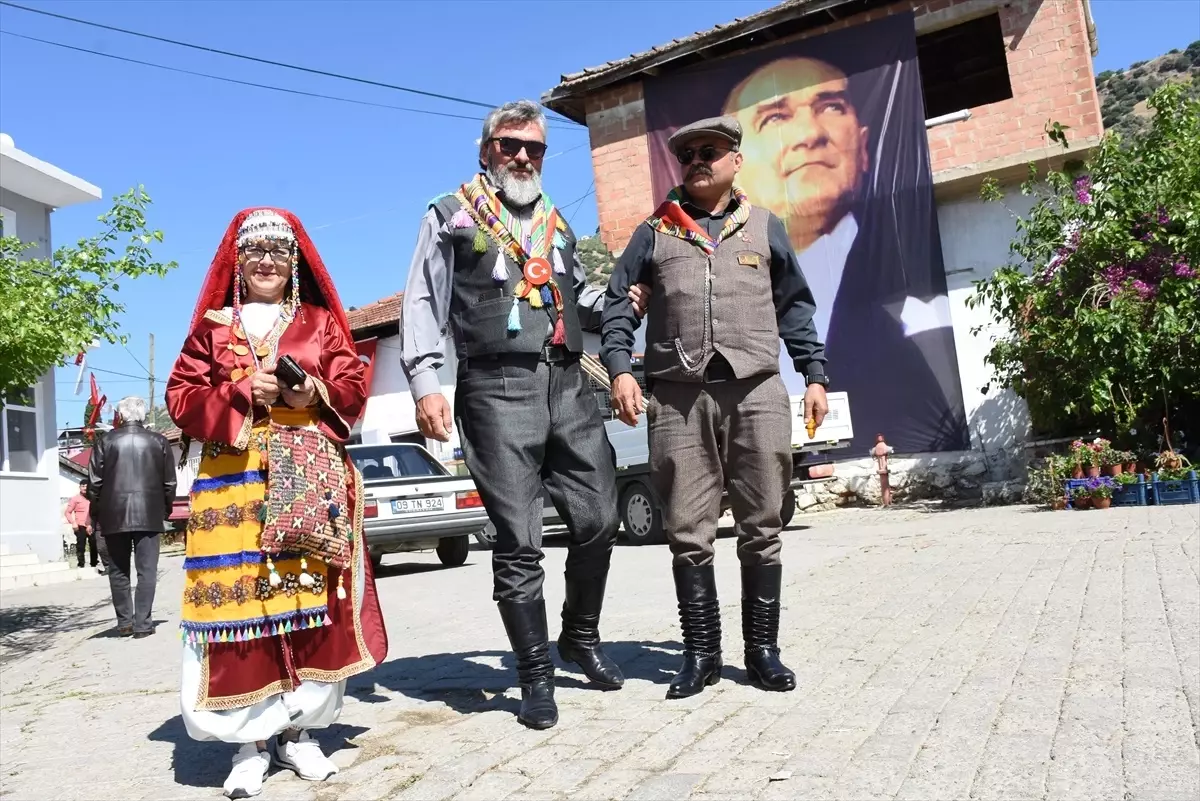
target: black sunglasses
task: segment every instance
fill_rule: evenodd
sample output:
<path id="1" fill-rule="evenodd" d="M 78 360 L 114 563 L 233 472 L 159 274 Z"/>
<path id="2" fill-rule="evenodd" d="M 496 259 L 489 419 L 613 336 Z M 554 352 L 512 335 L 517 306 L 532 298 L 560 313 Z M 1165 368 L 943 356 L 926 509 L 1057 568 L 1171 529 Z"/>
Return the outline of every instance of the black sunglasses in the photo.
<path id="1" fill-rule="evenodd" d="M 523 148 L 531 160 L 540 160 L 545 154 L 548 145 L 541 142 L 531 141 L 510 137 L 494 137 L 488 141 L 498 143 L 501 153 L 509 157 L 516 157 Z"/>
<path id="2" fill-rule="evenodd" d="M 679 149 L 676 154 L 677 159 L 681 165 L 686 166 L 692 163 L 694 159 L 698 156 L 702 162 L 710 163 L 718 159 L 725 153 L 731 152 L 734 148 L 721 148 L 711 145 L 704 145 L 698 149 L 687 147 Z"/>

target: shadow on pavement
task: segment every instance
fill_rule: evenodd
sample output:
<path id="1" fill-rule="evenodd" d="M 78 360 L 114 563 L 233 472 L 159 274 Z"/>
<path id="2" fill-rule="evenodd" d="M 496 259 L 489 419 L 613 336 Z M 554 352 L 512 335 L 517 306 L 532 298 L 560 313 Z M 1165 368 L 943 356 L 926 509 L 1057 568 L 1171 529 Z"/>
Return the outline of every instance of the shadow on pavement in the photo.
<path id="1" fill-rule="evenodd" d="M 75 632 L 91 628 L 101 623 L 100 610 L 112 605 L 110 599 L 104 599 L 87 606 L 67 605 L 35 605 L 0 608 L 0 664 L 5 664 L 34 652 L 47 650 L 53 635 Z"/>
<path id="2" fill-rule="evenodd" d="M 517 714 L 519 701 L 503 694 L 517 686 L 515 660 L 511 651 L 491 650 L 406 657 L 383 663 L 373 671 L 349 680 L 346 693 L 365 703 L 385 703 L 390 699 L 376 691 L 381 688 L 421 701 L 440 702 L 463 715 L 499 710 Z M 666 687 L 680 665 L 682 645 L 677 642 L 622 641 L 605 643 L 605 652 L 621 666 L 627 680 L 642 680 L 661 685 L 665 697 Z M 588 681 L 575 665 L 565 663 L 558 657 L 557 646 L 551 645 L 556 668 L 556 686 L 605 692 Z M 749 681 L 743 669 L 727 665 L 722 672 L 723 679 L 741 683 Z"/>
<path id="3" fill-rule="evenodd" d="M 203 742 L 192 740 L 186 730 L 182 717 L 177 715 L 164 723 L 148 735 L 148 739 L 155 742 L 165 742 L 173 745 L 172 766 L 174 780 L 177 784 L 194 787 L 208 787 L 219 789 L 228 775 L 238 745 L 220 742 Z M 327 728 L 310 732 L 327 755 L 342 749 L 357 747 L 349 740 L 369 730 L 363 727 L 337 723 Z"/>

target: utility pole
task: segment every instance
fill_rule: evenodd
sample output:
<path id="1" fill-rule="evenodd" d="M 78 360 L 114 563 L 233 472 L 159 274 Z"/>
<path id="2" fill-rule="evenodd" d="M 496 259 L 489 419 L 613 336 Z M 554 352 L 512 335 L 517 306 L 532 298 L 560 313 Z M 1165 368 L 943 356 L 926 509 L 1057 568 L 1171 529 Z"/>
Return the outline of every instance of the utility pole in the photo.
<path id="1" fill-rule="evenodd" d="M 156 430 L 156 417 L 154 404 L 155 394 L 154 359 L 154 334 L 150 332 L 149 337 L 148 383 L 148 406 L 150 417 L 150 426 L 152 430 Z"/>

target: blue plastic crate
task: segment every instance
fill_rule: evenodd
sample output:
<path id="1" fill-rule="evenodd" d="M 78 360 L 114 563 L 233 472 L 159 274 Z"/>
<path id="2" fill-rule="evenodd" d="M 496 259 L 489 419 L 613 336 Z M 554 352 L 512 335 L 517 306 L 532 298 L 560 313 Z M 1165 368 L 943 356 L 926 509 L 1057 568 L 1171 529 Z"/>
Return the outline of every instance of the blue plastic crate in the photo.
<path id="1" fill-rule="evenodd" d="M 1063 479 L 1064 493 L 1067 508 L 1074 509 L 1074 504 L 1071 498 L 1071 491 L 1079 487 L 1086 486 L 1089 481 L 1094 479 L 1084 478 L 1080 479 Z M 1118 495 L 1123 488 L 1121 487 L 1114 489 L 1113 500 L 1113 505 L 1146 505 L 1145 496 L 1145 484 L 1141 483 L 1133 486 L 1140 486 L 1140 503 L 1135 496 L 1135 500 L 1127 500 L 1117 501 Z M 1139 477 L 1139 482 L 1144 481 L 1143 477 Z"/>
<path id="2" fill-rule="evenodd" d="M 1121 484 L 1113 494 L 1112 501 L 1112 506 L 1146 506 L 1148 502 L 1148 486 L 1143 475 L 1139 473 L 1137 484 Z"/>
<path id="3" fill-rule="evenodd" d="M 1150 496 L 1154 505 L 1172 505 L 1196 503 L 1200 503 L 1200 482 L 1194 469 L 1184 479 L 1168 481 L 1160 480 L 1157 473 L 1153 473 L 1150 488 Z"/>

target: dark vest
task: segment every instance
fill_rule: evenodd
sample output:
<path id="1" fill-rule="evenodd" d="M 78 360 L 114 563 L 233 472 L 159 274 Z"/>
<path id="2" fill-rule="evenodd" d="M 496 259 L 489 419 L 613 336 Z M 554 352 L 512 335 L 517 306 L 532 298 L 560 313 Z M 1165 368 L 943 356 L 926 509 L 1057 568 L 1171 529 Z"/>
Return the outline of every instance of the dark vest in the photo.
<path id="1" fill-rule="evenodd" d="M 525 299 L 517 303 L 521 331 L 513 333 L 508 330 L 509 315 L 513 307 L 513 292 L 522 275 L 519 266 L 505 254 L 509 277 L 502 286 L 492 278 L 492 272 L 499 250 L 494 240 L 485 232 L 486 250 L 481 254 L 474 249 L 478 227 L 473 225 L 465 228 L 450 228 L 454 269 L 450 310 L 450 322 L 458 359 L 508 353 L 538 353 L 549 340 L 551 328 L 556 319 L 556 311 L 551 303 L 535 310 Z M 576 239 L 569 227 L 563 234 L 564 245 L 557 250 L 567 273 L 553 276 L 562 296 L 566 348 L 575 353 L 583 352 L 583 341 L 576 303 L 573 268 Z M 443 226 L 462 206 L 453 194 L 436 201 L 433 205 Z"/>
<path id="2" fill-rule="evenodd" d="M 723 240 L 711 257 L 695 244 L 655 231 L 653 255 L 653 291 L 647 316 L 645 367 L 647 378 L 678 381 L 703 381 L 703 372 L 715 352 L 725 357 L 738 378 L 778 372 L 779 336 L 771 276 L 771 259 L 767 236 L 768 211 L 754 206 L 739 232 Z"/>

